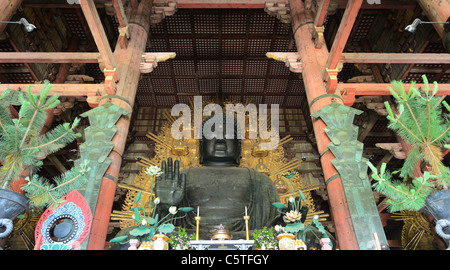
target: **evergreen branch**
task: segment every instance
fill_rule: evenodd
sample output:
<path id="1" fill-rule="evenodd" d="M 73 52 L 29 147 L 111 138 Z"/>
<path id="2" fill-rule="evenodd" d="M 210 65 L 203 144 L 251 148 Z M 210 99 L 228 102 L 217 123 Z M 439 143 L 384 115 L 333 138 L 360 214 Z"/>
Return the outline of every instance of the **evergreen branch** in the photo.
<path id="1" fill-rule="evenodd" d="M 78 175 L 73 178 L 69 180 L 64 182 L 64 183 L 54 187 L 55 188 L 53 188 L 48 191 L 52 191 L 54 190 L 62 187 L 73 182 L 79 178 L 79 177 L 83 175 L 83 172 L 80 172 Z"/>
<path id="2" fill-rule="evenodd" d="M 52 195 L 50 191 L 52 190 L 47 190 L 43 187 L 42 186 L 35 183 L 31 181 L 29 183 L 42 190 L 43 190 L 43 193 L 33 196 L 29 197 L 30 200 L 32 200 L 37 197 L 40 196 L 44 195 L 42 194 L 47 194 L 53 202 L 54 204 L 57 201 Z"/>
<path id="3" fill-rule="evenodd" d="M 420 127 L 419 123 L 416 118 L 408 102 L 405 102 L 408 109 L 414 121 L 414 122 L 416 125 L 422 137 L 424 143 L 425 141 L 426 143 L 426 140 Z"/>
<path id="4" fill-rule="evenodd" d="M 58 137 L 46 143 L 39 145 L 37 145 L 33 147 L 27 147 L 22 149 L 25 150 L 30 150 L 36 148 L 40 148 L 48 146 L 54 143 L 63 138 L 68 134 L 70 133 L 71 129 L 69 129 Z"/>
<path id="5" fill-rule="evenodd" d="M 52 203 L 56 202 L 63 196 L 67 193 L 66 191 L 60 192 L 55 192 L 58 190 L 64 190 L 65 186 L 72 184 L 78 180 L 80 180 L 79 178 L 83 176 L 86 171 L 87 170 L 83 169 L 79 171 L 75 170 L 75 176 L 72 170 L 65 173 L 61 179 L 64 179 L 65 176 L 71 176 L 71 178 L 59 184 L 57 184 L 61 181 L 55 180 L 57 185 L 50 184 L 46 179 L 42 178 L 42 181 L 38 175 L 29 180 L 29 184 L 23 187 L 23 189 L 27 194 L 31 202 L 35 200 L 35 199 L 40 197 L 41 200 L 39 202 L 34 202 L 35 205 L 46 206 Z M 80 185 L 83 182 L 79 182 Z M 76 189 L 76 187 L 70 189 Z M 33 189 L 37 188 L 38 190 Z M 33 188 L 29 186 L 33 186 Z"/>
<path id="6" fill-rule="evenodd" d="M 13 172 L 15 167 L 14 167 L 17 161 L 17 159 L 14 159 L 13 164 L 14 165 L 10 165 L 8 173 L 4 179 L 5 182 L 2 188 L 5 189 L 7 184 L 12 180 L 8 179 L 11 177 L 12 172 Z"/>
<path id="7" fill-rule="evenodd" d="M 22 147 L 24 143 L 27 138 L 27 136 L 29 132 L 30 131 L 35 118 L 36 118 L 37 112 L 38 114 L 39 109 L 36 108 L 31 119 L 27 129 L 25 133 L 19 146 L 20 149 Z"/>
<path id="8" fill-rule="evenodd" d="M 431 113 L 430 106 L 429 102 L 427 102 L 428 116 L 428 126 L 427 137 L 427 141 L 429 141 L 430 134 L 431 118 Z"/>
<path id="9" fill-rule="evenodd" d="M 8 136 L 9 139 L 10 137 L 3 124 L 1 120 L 0 121 L 0 125 L 2 129 L 4 132 L 4 134 Z"/>
<path id="10" fill-rule="evenodd" d="M 450 130 L 450 125 L 443 133 L 432 141 L 429 143 L 431 144 L 438 140 L 439 139 L 443 136 Z"/>
<path id="11" fill-rule="evenodd" d="M 399 118 L 397 118 L 396 121 L 398 123 L 409 133 L 419 142 L 422 142 L 416 135 L 401 122 Z"/>

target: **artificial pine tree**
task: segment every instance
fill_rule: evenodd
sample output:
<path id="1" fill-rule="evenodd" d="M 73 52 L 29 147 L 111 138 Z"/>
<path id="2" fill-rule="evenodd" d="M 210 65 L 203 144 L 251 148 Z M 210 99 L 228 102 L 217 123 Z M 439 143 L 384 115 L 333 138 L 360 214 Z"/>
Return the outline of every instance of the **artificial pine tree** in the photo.
<path id="1" fill-rule="evenodd" d="M 394 113 L 388 102 L 384 102 L 388 113 L 387 119 L 391 122 L 388 127 L 394 131 L 412 146 L 401 169 L 392 173 L 386 170 L 386 163 L 382 164 L 379 172 L 371 162 L 367 162 L 373 173 L 372 178 L 377 181 L 373 184 L 375 190 L 390 198 L 388 209 L 392 212 L 404 210 L 419 210 L 425 205 L 425 201 L 428 196 L 441 190 L 448 189 L 450 182 L 450 170 L 442 162 L 442 149 L 450 139 L 450 124 L 448 112 L 450 107 L 442 98 L 436 95 L 439 86 L 435 81 L 433 91 L 429 87 L 427 77 L 423 75 L 424 89 L 416 89 L 413 82 L 408 92 L 405 91 L 403 83 L 399 81 L 392 82 L 394 89 L 389 89 L 397 105 L 398 113 Z M 424 172 L 422 177 L 413 178 L 413 170 L 420 161 L 428 165 L 429 170 Z"/>
<path id="2" fill-rule="evenodd" d="M 30 176 L 25 179 L 29 182 L 22 187 L 26 195 L 30 200 L 30 205 L 37 209 L 48 206 L 58 201 L 64 195 L 86 183 L 86 163 L 81 167 L 75 167 L 50 181 L 36 174 L 43 164 L 42 159 L 51 154 L 61 149 L 82 135 L 73 131 L 80 121 L 77 117 L 72 124 L 66 123 L 59 125 L 52 130 L 44 134 L 40 134 L 47 116 L 47 110 L 54 108 L 60 103 L 56 94 L 48 98 L 52 85 L 45 81 L 39 96 L 31 93 L 31 86 L 28 87 L 25 96 L 22 92 L 18 92 L 18 100 L 20 104 L 20 109 L 18 113 L 18 118 L 13 118 L 10 113 L 9 102 L 4 100 L 14 94 L 6 89 L 0 97 L 0 160 L 2 164 L 0 168 L 0 188 L 9 189 L 12 181 L 17 178 L 22 171 L 29 170 Z"/>

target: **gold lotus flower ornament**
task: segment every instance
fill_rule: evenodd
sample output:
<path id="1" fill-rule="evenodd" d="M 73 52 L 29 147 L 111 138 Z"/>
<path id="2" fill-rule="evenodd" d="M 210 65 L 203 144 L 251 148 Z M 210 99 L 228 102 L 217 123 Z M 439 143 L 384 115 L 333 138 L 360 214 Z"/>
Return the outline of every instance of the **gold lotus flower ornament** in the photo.
<path id="1" fill-rule="evenodd" d="M 287 223 L 291 222 L 293 223 L 301 219 L 302 216 L 300 212 L 292 210 L 290 212 L 286 213 L 284 217 L 284 221 Z"/>

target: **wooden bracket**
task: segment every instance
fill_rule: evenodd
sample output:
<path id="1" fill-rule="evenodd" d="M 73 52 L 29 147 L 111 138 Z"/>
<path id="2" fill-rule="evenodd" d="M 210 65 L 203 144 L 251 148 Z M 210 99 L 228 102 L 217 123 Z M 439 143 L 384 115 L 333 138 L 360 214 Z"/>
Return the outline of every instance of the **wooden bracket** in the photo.
<path id="1" fill-rule="evenodd" d="M 406 159 L 406 154 L 403 150 L 401 143 L 376 143 L 375 145 L 380 148 L 386 150 L 388 150 L 395 158 L 400 159 Z"/>
<path id="2" fill-rule="evenodd" d="M 176 54 L 175 52 L 163 52 L 161 53 L 144 53 L 142 56 L 142 61 L 140 64 L 140 72 L 143 73 L 148 73 L 152 72 L 155 67 L 157 67 L 158 62 L 162 62 L 171 59 L 175 58 Z"/>
<path id="3" fill-rule="evenodd" d="M 326 70 L 324 74 L 324 79 L 326 83 L 326 89 L 328 94 L 334 94 L 336 90 L 338 82 L 337 76 L 340 70 L 341 69 L 330 69 L 326 68 Z"/>
<path id="4" fill-rule="evenodd" d="M 100 93 L 99 91 L 95 93 L 89 92 L 91 93 L 87 93 L 87 97 L 86 101 L 91 108 L 94 108 L 99 106 L 100 100 L 102 93 Z M 104 92 L 106 88 L 105 86 L 105 89 L 104 89 L 100 91 Z"/>
<path id="5" fill-rule="evenodd" d="M 174 15 L 177 10 L 177 3 L 174 1 L 154 1 L 152 9 L 152 13 L 150 17 L 150 23 L 153 24 L 157 24 L 161 22 L 166 16 L 170 16 Z"/>
<path id="6" fill-rule="evenodd" d="M 276 16 L 281 22 L 286 24 L 290 24 L 291 22 L 290 8 L 288 6 L 287 2 L 282 1 L 278 2 L 270 1 L 266 1 L 264 7 L 265 12 L 272 16 Z"/>
<path id="7" fill-rule="evenodd" d="M 107 95 L 115 95 L 117 86 L 115 81 L 113 77 L 114 76 L 106 76 L 105 79 L 105 90 Z"/>
<path id="8" fill-rule="evenodd" d="M 119 79 L 118 75 L 116 71 L 116 68 L 115 68 L 111 70 L 105 69 L 104 68 L 103 72 L 105 76 L 106 77 L 111 75 L 116 83 Z"/>
<path id="9" fill-rule="evenodd" d="M 322 48 L 322 47 L 324 43 L 324 38 L 323 34 L 324 32 L 324 28 L 323 26 L 319 27 L 318 26 L 314 26 L 312 34 L 313 40 L 314 40 L 315 48 L 319 49 Z"/>
<path id="10" fill-rule="evenodd" d="M 118 28 L 119 32 L 119 36 L 118 39 L 120 46 L 122 49 L 126 49 L 128 44 L 128 41 L 130 37 L 128 26 L 124 27 L 120 27 Z"/>
<path id="11" fill-rule="evenodd" d="M 356 89 L 354 88 L 347 88 L 343 91 L 342 96 L 344 103 L 344 105 L 348 106 L 352 106 L 353 105 L 355 101 L 355 97 Z"/>
<path id="12" fill-rule="evenodd" d="M 303 70 L 301 59 L 299 59 L 299 53 L 295 52 L 268 52 L 267 54 L 266 52 L 266 57 L 279 61 L 284 62 L 291 72 L 297 73 L 301 73 Z"/>

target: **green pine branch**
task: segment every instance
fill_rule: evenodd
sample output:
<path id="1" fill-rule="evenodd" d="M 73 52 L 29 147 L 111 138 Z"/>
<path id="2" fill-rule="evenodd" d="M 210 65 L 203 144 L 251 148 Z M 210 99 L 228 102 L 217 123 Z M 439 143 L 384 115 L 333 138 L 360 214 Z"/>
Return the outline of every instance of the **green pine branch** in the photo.
<path id="1" fill-rule="evenodd" d="M 408 183 L 392 179 L 392 174 L 386 170 L 386 162 L 381 167 L 379 172 L 368 160 L 367 163 L 372 171 L 372 177 L 375 181 L 372 186 L 374 190 L 389 197 L 388 204 L 388 209 L 390 212 L 394 212 L 402 210 L 413 210 L 417 211 L 421 209 L 425 203 L 426 197 L 432 193 L 434 189 L 434 185 L 429 180 L 437 177 L 428 173 L 430 172 L 425 172 L 423 177 L 420 177 L 413 179 L 412 183 L 408 184 Z"/>
<path id="2" fill-rule="evenodd" d="M 55 178 L 51 181 L 37 175 L 36 173 L 42 165 L 42 158 L 59 150 L 67 145 L 81 135 L 74 131 L 80 121 L 77 117 L 72 124 L 66 123 L 59 125 L 45 134 L 40 134 L 47 117 L 47 110 L 52 109 L 60 103 L 57 95 L 48 96 L 52 86 L 47 81 L 43 86 L 39 95 L 31 93 L 30 85 L 25 93 L 18 93 L 18 99 L 21 105 L 17 118 L 13 119 L 9 112 L 7 98 L 10 91 L 5 91 L 0 97 L 0 159 L 2 163 L 0 170 L 0 183 L 3 188 L 7 188 L 13 180 L 17 178 L 24 169 L 30 169 L 31 177 L 27 178 L 28 184 L 22 188 L 30 199 L 31 204 L 38 208 L 47 206 L 56 202 L 63 196 L 82 185 L 87 181 L 85 174 L 87 170 L 85 164 L 80 168 L 74 168 Z"/>
<path id="3" fill-rule="evenodd" d="M 23 189 L 30 199 L 30 203 L 37 209 L 45 207 L 58 202 L 63 196 L 74 190 L 79 188 L 87 182 L 86 173 L 91 169 L 86 167 L 87 163 L 86 163 L 77 168 L 74 167 L 63 174 L 54 178 L 53 183 L 45 178 L 34 174 L 31 178 L 27 176 L 26 180 L 29 182 L 21 188 Z"/>
<path id="4" fill-rule="evenodd" d="M 373 185 L 374 189 L 389 198 L 389 204 L 388 209 L 392 212 L 403 210 L 419 210 L 424 206 L 426 197 L 435 191 L 448 188 L 450 181 L 450 170 L 442 162 L 442 149 L 450 140 L 450 122 L 447 112 L 450 111 L 450 107 L 441 97 L 437 97 L 438 85 L 435 81 L 431 90 L 426 75 L 422 76 L 425 85 L 424 89 L 416 89 L 414 81 L 407 93 L 401 81 L 392 81 L 393 88 L 389 88 L 397 107 L 398 113 L 394 113 L 388 101 L 384 103 L 388 113 L 389 127 L 412 146 L 400 171 L 399 177 L 403 180 L 395 180 L 392 173 L 386 170 L 386 163 L 381 164 L 380 173 L 371 163 L 367 162 L 372 172 L 372 176 L 375 181 Z M 431 167 L 431 172 L 425 171 L 422 177 L 417 177 L 409 181 L 418 162 L 424 162 Z"/>

